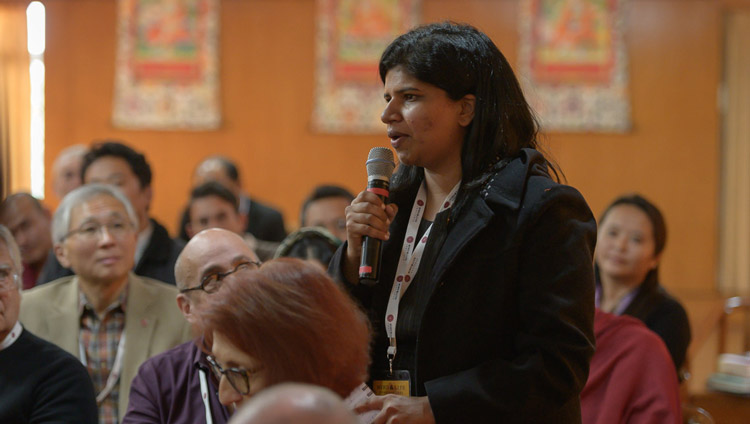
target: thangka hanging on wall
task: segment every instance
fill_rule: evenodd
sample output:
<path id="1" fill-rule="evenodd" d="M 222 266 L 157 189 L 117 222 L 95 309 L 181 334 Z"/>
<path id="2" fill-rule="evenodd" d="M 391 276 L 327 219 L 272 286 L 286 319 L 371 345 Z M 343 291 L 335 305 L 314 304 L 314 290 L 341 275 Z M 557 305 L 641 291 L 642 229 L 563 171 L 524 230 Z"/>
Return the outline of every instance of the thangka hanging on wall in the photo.
<path id="1" fill-rule="evenodd" d="M 186 130 L 205 130 L 218 128 L 220 121 L 218 66 L 218 0 L 118 0 L 117 50 L 113 120 L 115 126 L 128 129 Z"/>
<path id="2" fill-rule="evenodd" d="M 521 0 L 521 40 L 519 57 L 521 80 L 526 96 L 538 114 L 544 131 L 595 132 L 626 132 L 630 127 L 630 108 L 628 94 L 627 53 L 624 41 L 624 10 L 625 0 Z"/>
<path id="3" fill-rule="evenodd" d="M 385 128 L 379 117 L 385 104 L 383 98 L 383 87 L 378 74 L 378 62 L 383 51 L 392 40 L 418 24 L 420 0 L 317 0 L 316 57 L 315 87 L 312 126 L 315 131 L 329 133 L 382 133 Z"/>

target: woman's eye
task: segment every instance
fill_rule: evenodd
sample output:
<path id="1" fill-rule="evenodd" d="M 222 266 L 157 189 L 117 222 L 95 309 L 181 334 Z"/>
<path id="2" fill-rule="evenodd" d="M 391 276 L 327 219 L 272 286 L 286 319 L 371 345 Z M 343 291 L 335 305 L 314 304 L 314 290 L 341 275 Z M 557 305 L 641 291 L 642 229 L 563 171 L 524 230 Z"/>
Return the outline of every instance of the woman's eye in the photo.
<path id="1" fill-rule="evenodd" d="M 416 98 L 416 96 L 412 94 L 405 94 L 404 96 L 404 100 L 409 101 L 415 100 Z"/>

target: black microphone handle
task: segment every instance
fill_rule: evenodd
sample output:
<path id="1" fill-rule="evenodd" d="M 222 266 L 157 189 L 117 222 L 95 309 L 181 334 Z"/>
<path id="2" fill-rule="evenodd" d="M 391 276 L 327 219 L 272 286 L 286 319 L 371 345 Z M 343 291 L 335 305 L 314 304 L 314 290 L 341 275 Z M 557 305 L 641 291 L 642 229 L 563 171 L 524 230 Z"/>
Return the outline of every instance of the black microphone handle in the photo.
<path id="1" fill-rule="evenodd" d="M 381 256 L 381 248 L 382 244 L 380 239 L 363 236 L 361 259 L 359 271 L 359 280 L 361 284 L 370 286 L 375 285 L 378 281 Z M 376 194 L 385 203 L 389 193 L 389 183 L 387 180 L 375 179 L 368 180 L 367 190 Z"/>

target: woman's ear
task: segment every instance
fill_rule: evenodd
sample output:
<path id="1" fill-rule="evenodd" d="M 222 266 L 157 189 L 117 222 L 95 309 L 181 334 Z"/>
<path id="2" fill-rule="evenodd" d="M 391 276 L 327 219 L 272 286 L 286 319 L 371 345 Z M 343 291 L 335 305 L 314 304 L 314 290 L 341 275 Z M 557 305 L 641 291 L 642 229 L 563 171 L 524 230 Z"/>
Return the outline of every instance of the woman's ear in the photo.
<path id="1" fill-rule="evenodd" d="M 473 94 L 467 94 L 458 101 L 461 107 L 458 121 L 459 125 L 463 127 L 467 127 L 472 121 L 474 117 L 476 98 Z"/>
<path id="2" fill-rule="evenodd" d="M 660 254 L 656 255 L 651 259 L 650 270 L 653 270 L 657 268 L 660 262 L 661 258 L 661 252 Z"/>

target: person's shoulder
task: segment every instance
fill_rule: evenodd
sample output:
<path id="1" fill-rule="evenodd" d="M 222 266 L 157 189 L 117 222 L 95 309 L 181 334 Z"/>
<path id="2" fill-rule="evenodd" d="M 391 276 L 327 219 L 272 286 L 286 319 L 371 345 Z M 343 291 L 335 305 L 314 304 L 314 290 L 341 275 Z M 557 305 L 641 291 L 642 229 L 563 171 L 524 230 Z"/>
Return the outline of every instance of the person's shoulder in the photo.
<path id="1" fill-rule="evenodd" d="M 547 161 L 541 153 L 532 149 L 522 149 L 519 154 L 505 163 L 498 166 L 497 172 L 488 179 L 480 192 L 480 196 L 485 200 L 492 209 L 505 208 L 517 211 L 521 214 L 531 214 L 542 212 L 553 205 L 565 205 L 573 211 L 593 218 L 591 211 L 581 193 L 573 187 L 559 183 L 551 178 Z"/>
<path id="2" fill-rule="evenodd" d="M 652 331 L 639 319 L 626 315 L 621 315 L 617 316 L 605 313 L 597 310 L 595 321 L 597 346 L 609 339 L 623 347 L 633 351 L 640 356 L 644 355 L 648 356 L 657 351 L 669 358 L 665 344 L 659 335 Z"/>
<path id="3" fill-rule="evenodd" d="M 34 287 L 23 291 L 22 301 L 25 303 L 34 303 L 43 300 L 53 301 L 59 297 L 64 295 L 75 288 L 74 281 L 76 275 L 69 275 L 71 276 L 62 277 L 45 284 Z"/>
<path id="4" fill-rule="evenodd" d="M 191 367 L 198 349 L 195 341 L 188 341 L 153 356 L 145 361 L 140 367 L 139 374 L 143 373 L 147 370 L 152 370 L 156 375 L 162 371 L 178 369 L 179 368 Z"/>
<path id="5" fill-rule="evenodd" d="M 153 245 L 162 249 L 170 251 L 174 250 L 181 251 L 185 244 L 180 240 L 171 238 L 167 230 L 160 222 L 153 218 L 149 218 L 153 228 L 153 230 L 149 244 Z"/>
<path id="6" fill-rule="evenodd" d="M 47 369 L 56 374 L 60 373 L 65 374 L 82 374 L 88 377 L 88 375 L 80 361 L 71 354 L 54 344 L 37 336 L 24 327 L 22 337 L 17 341 L 23 343 L 19 347 L 26 351 L 31 359 L 38 364 L 35 369 Z"/>
<path id="7" fill-rule="evenodd" d="M 24 296 L 29 295 L 36 293 L 41 293 L 50 292 L 58 290 L 64 290 L 72 285 L 75 275 L 69 275 L 51 281 L 45 284 L 36 286 L 30 289 L 24 291 Z"/>

